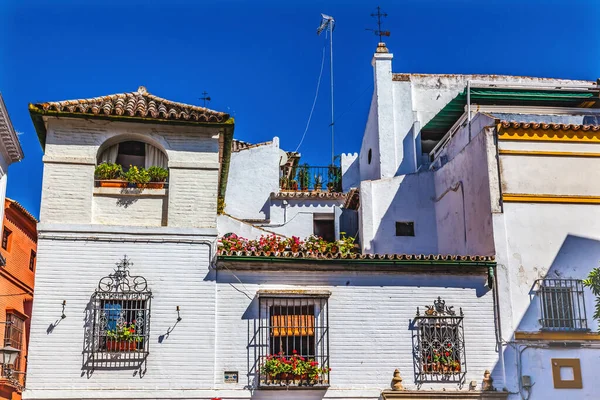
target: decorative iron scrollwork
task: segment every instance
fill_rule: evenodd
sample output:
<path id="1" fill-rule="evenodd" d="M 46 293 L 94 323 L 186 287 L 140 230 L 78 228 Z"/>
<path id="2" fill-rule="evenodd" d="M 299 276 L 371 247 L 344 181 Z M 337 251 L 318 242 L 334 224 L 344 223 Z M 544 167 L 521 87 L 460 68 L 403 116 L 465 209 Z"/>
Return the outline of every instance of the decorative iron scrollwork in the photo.
<path id="1" fill-rule="evenodd" d="M 130 275 L 129 268 L 134 264 L 125 256 L 116 265 L 113 273 L 100 279 L 97 287 L 92 298 L 92 324 L 91 337 L 89 341 L 92 355 L 92 361 L 96 367 L 107 363 L 113 367 L 117 362 L 119 368 L 137 368 L 140 360 L 144 360 L 149 352 L 150 332 L 150 306 L 152 294 L 144 277 Z"/>
<path id="2" fill-rule="evenodd" d="M 436 301 L 435 299 L 432 306 L 425 306 L 426 310 L 424 311 L 425 316 L 440 317 L 448 316 L 450 317 L 457 316 L 455 309 L 454 311 L 454 306 L 446 306 L 446 303 L 439 295 Z M 419 317 L 420 315 L 419 307 L 417 307 L 416 317 Z M 462 308 L 459 308 L 459 316 L 462 317 L 463 313 Z"/>
<path id="3" fill-rule="evenodd" d="M 416 370 L 416 379 L 417 383 L 443 381 L 461 381 L 466 373 L 466 359 L 464 339 L 463 316 L 462 307 L 457 314 L 453 306 L 447 306 L 445 301 L 439 297 L 433 301 L 433 305 L 427 306 L 423 316 L 421 315 L 418 307 L 415 319 L 414 328 L 414 362 Z"/>
<path id="4" fill-rule="evenodd" d="M 98 284 L 97 292 L 106 293 L 141 293 L 146 292 L 148 288 L 147 281 L 143 276 L 131 276 L 128 268 L 134 264 L 125 255 L 123 259 L 116 264 L 116 268 L 113 273 L 101 279 Z"/>

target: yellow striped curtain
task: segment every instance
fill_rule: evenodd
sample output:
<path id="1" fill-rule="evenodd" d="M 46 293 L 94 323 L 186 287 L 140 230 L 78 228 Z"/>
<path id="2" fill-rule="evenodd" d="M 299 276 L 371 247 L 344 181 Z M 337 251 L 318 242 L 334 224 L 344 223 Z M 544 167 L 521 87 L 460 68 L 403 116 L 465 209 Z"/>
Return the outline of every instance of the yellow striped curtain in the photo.
<path id="1" fill-rule="evenodd" d="M 314 335 L 314 331 L 315 319 L 314 315 L 273 315 L 271 318 L 271 332 L 272 336 L 310 336 Z"/>

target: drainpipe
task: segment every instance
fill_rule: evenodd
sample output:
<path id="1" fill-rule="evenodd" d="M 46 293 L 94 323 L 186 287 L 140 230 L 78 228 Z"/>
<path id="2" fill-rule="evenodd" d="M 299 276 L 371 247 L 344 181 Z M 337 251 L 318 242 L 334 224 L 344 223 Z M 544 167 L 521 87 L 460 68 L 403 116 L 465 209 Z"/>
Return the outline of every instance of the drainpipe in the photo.
<path id="1" fill-rule="evenodd" d="M 469 143 L 471 140 L 471 92 L 470 94 L 471 88 L 471 80 L 467 80 L 467 105 L 468 121 L 469 139 Z"/>

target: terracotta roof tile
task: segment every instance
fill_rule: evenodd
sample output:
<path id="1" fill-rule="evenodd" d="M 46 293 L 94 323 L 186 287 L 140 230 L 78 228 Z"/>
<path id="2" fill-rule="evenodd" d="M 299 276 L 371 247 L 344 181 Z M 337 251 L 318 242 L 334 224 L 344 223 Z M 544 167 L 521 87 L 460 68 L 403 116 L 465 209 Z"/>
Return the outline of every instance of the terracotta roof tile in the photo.
<path id="1" fill-rule="evenodd" d="M 560 131 L 558 130 L 567 131 L 575 131 L 579 130 L 584 131 L 590 131 L 595 132 L 600 131 L 600 125 L 567 124 L 557 123 L 544 123 L 532 122 L 524 123 L 526 122 L 506 121 L 504 120 L 499 122 L 503 128 L 522 129 L 549 130 Z"/>
<path id="2" fill-rule="evenodd" d="M 16 207 L 18 209 L 28 218 L 35 224 L 39 222 L 27 209 L 18 202 L 15 200 L 6 197 L 6 201 L 10 203 Z"/>
<path id="3" fill-rule="evenodd" d="M 300 191 L 284 191 L 280 192 L 271 192 L 271 198 L 278 199 L 312 199 L 335 200 L 344 200 L 347 194 L 338 192 L 318 191 L 308 191 L 304 192 Z"/>
<path id="4" fill-rule="evenodd" d="M 274 252 L 232 251 L 225 251 L 219 248 L 218 253 L 219 256 L 254 257 L 270 257 L 304 259 L 318 259 L 322 260 L 333 259 L 362 260 L 380 260 L 385 261 L 402 260 L 425 261 L 460 261 L 483 262 L 490 262 L 495 260 L 494 256 L 467 255 L 417 254 L 361 254 L 353 253 L 345 254 L 337 253 L 333 254 L 329 253 L 312 253 L 285 251 L 283 252 Z"/>
<path id="5" fill-rule="evenodd" d="M 44 111 L 53 111 L 63 113 L 117 116 L 148 118 L 160 120 L 172 120 L 198 122 L 209 122 L 220 123 L 229 119 L 229 114 L 215 111 L 202 107 L 175 102 L 158 97 L 148 93 L 145 87 L 140 86 L 136 92 L 132 92 L 109 95 L 93 98 L 41 103 L 32 105 Z"/>

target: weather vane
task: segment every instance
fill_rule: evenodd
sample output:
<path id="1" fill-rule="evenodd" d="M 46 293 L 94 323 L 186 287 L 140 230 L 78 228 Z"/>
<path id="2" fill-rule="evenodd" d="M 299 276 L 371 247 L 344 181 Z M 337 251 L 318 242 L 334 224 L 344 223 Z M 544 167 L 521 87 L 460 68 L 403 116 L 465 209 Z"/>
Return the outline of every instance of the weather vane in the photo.
<path id="1" fill-rule="evenodd" d="M 382 23 L 382 17 L 386 17 L 389 15 L 386 13 L 381 11 L 381 7 L 379 5 L 377 8 L 377 13 L 372 13 L 371 16 L 373 17 L 377 17 L 377 22 L 378 28 L 377 30 L 373 29 L 367 29 L 365 30 L 372 31 L 375 35 L 379 36 L 379 42 L 382 42 L 382 37 L 384 36 L 389 37 L 390 35 L 390 31 L 384 31 L 381 29 Z"/>
<path id="2" fill-rule="evenodd" d="M 206 96 L 209 94 L 205 91 L 202 92 L 203 97 L 202 97 L 198 99 L 203 100 L 204 104 L 204 108 L 206 108 L 207 102 L 209 102 L 211 101 L 211 97 L 210 96 Z"/>

